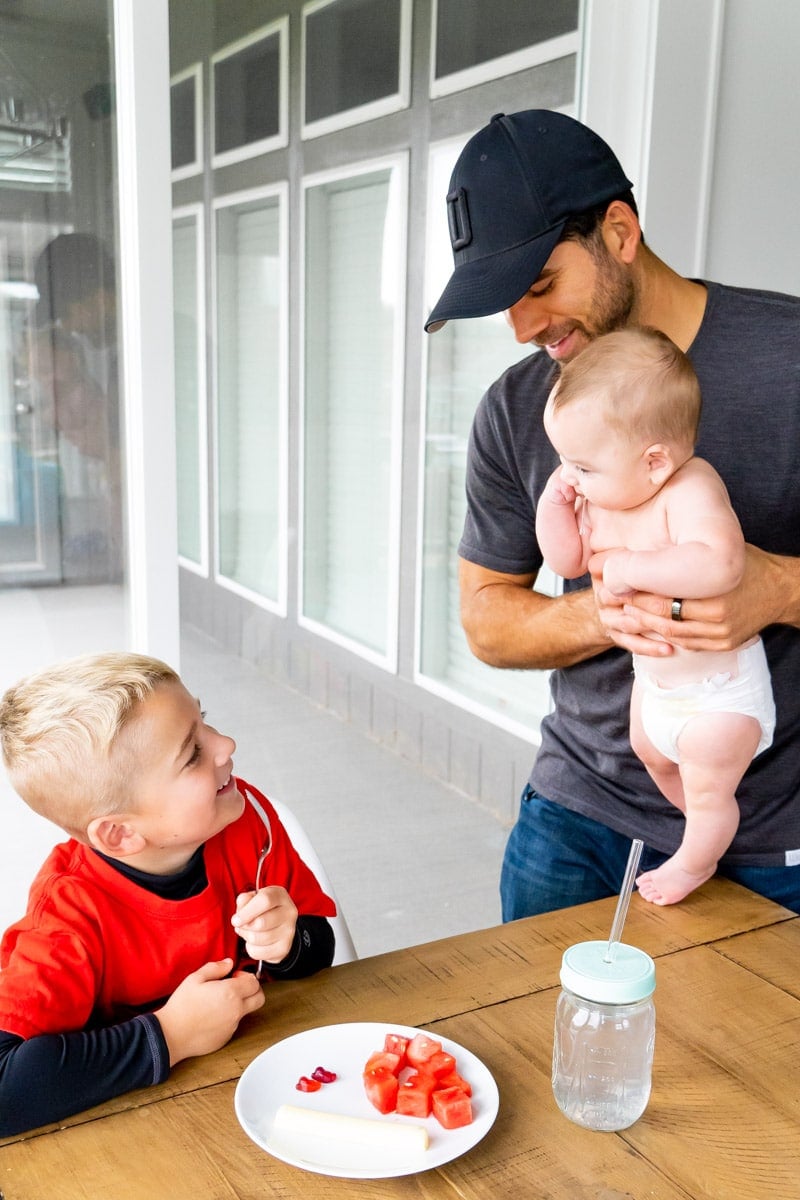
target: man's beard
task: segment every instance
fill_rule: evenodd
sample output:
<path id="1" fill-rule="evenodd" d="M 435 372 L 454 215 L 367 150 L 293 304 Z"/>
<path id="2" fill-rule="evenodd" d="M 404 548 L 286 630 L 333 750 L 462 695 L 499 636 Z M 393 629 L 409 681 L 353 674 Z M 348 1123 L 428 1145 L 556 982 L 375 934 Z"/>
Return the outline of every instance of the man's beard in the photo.
<path id="1" fill-rule="evenodd" d="M 598 277 L 590 316 L 592 327 L 586 330 L 588 336 L 594 338 L 624 328 L 629 322 L 635 306 L 635 291 L 633 282 L 627 270 L 615 261 L 603 245 L 592 253 L 598 264 Z"/>
<path id="2" fill-rule="evenodd" d="M 597 267 L 596 283 L 586 322 L 576 320 L 568 321 L 556 329 L 548 328 L 545 339 L 536 341 L 540 347 L 554 344 L 576 329 L 589 341 L 627 326 L 635 309 L 636 297 L 634 283 L 626 269 L 610 255 L 600 238 L 585 243 Z"/>

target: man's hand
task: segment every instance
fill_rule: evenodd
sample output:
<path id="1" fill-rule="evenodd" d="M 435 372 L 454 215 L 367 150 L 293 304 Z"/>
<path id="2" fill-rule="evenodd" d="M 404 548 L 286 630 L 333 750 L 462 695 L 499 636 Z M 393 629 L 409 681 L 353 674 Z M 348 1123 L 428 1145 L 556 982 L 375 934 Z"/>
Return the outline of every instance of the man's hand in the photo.
<path id="1" fill-rule="evenodd" d="M 186 977 L 162 1008 L 156 1011 L 170 1054 L 170 1067 L 186 1058 L 207 1054 L 220 1048 L 229 1041 L 244 1016 L 259 1009 L 266 1000 L 260 984 L 251 972 L 239 972 L 229 975 L 234 963 L 230 958 L 208 963 Z"/>
<path id="2" fill-rule="evenodd" d="M 797 597 L 800 592 L 800 562 L 796 559 L 772 555 L 747 544 L 745 572 L 739 585 L 724 596 L 700 599 L 682 598 L 682 621 L 671 620 L 672 597 L 663 597 L 639 592 L 627 597 L 616 596 L 602 584 L 605 554 L 595 555 L 589 563 L 601 623 L 617 646 L 635 653 L 659 657 L 671 654 L 673 645 L 688 650 L 724 651 L 733 649 L 749 640 L 772 622 L 798 624 Z"/>
<path id="3" fill-rule="evenodd" d="M 237 932 L 245 941 L 247 952 L 251 957 L 273 963 L 279 963 L 288 956 L 294 941 L 298 911 L 285 888 L 278 886 L 266 886 L 255 892 L 242 893 L 237 898 L 237 909 L 232 919 L 232 923 Z"/>

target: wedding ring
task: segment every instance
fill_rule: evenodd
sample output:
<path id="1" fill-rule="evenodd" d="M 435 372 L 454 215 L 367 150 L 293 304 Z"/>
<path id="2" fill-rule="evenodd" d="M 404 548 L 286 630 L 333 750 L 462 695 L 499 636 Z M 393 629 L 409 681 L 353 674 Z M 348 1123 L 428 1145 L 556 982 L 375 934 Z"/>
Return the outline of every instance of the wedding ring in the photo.
<path id="1" fill-rule="evenodd" d="M 671 607 L 671 619 L 674 621 L 682 621 L 682 607 L 683 601 L 680 599 L 673 599 Z"/>

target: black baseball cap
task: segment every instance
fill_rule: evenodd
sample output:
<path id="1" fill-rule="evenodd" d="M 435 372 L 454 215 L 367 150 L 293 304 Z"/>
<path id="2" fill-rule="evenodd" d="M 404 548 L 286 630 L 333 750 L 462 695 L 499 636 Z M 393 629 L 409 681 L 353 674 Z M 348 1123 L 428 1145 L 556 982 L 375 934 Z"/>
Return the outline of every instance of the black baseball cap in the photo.
<path id="1" fill-rule="evenodd" d="M 506 310 L 518 301 L 538 277 L 570 217 L 620 195 L 633 188 L 611 148 L 588 127 L 564 114 L 548 110 L 528 110 L 508 115 L 498 114 L 465 145 L 452 173 L 447 199 L 448 221 L 456 269 L 425 324 L 426 332 L 435 332 L 449 319 L 480 317 Z"/>

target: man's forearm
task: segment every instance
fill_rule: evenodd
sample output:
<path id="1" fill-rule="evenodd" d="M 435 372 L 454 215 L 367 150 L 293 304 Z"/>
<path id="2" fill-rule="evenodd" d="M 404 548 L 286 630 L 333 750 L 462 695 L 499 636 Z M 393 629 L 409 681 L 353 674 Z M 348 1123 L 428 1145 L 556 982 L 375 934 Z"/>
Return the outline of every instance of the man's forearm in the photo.
<path id="1" fill-rule="evenodd" d="M 471 651 L 482 661 L 496 667 L 520 669 L 551 669 L 569 666 L 609 649 L 611 642 L 599 622 L 593 592 L 588 589 L 553 598 L 512 583 L 492 582 L 484 585 L 462 599 L 462 621 Z"/>
<path id="2" fill-rule="evenodd" d="M 768 607 L 769 617 L 765 611 L 762 627 L 770 623 L 778 623 L 800 628 L 800 558 L 779 555 L 756 551 L 760 558 L 761 572 L 759 589 L 764 602 Z M 746 547 L 752 555 L 753 547 Z"/>

